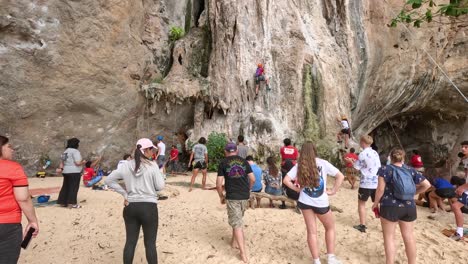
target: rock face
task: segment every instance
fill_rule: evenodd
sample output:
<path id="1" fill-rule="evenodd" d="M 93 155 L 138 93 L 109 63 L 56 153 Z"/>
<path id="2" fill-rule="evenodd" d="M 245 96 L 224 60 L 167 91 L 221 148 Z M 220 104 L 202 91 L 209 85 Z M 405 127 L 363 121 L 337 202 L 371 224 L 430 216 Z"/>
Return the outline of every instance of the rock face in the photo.
<path id="1" fill-rule="evenodd" d="M 435 163 L 456 151 L 457 143 L 468 136 L 468 104 L 455 90 L 432 60 L 440 66 L 464 94 L 468 95 L 468 60 L 466 28 L 447 20 L 416 30 L 403 27 L 389 28 L 385 25 L 400 7 L 401 1 L 340 0 L 254 1 L 200 0 L 168 1 L 63 1 L 1 0 L 0 21 L 0 133 L 9 135 L 18 147 L 18 157 L 31 171 L 37 168 L 41 156 L 48 155 L 56 161 L 67 137 L 80 137 L 82 153 L 88 158 L 104 153 L 106 164 L 110 166 L 125 152 L 131 151 L 136 137 L 163 134 L 170 145 L 182 141 L 188 136 L 192 141 L 213 131 L 225 132 L 231 139 L 242 133 L 258 154 L 266 155 L 276 150 L 285 136 L 299 143 L 307 139 L 317 140 L 324 146 L 330 146 L 339 127 L 336 118 L 343 114 L 349 116 L 356 136 L 367 133 L 374 135 L 383 155 L 400 140 L 407 150 L 421 148 L 425 157 Z M 264 63 L 272 91 L 267 92 L 262 82 L 259 98 L 254 100 L 255 87 L 254 76 L 257 63 Z M 185 29 L 186 35 L 180 40 L 170 41 L 168 37 L 171 26 Z"/>

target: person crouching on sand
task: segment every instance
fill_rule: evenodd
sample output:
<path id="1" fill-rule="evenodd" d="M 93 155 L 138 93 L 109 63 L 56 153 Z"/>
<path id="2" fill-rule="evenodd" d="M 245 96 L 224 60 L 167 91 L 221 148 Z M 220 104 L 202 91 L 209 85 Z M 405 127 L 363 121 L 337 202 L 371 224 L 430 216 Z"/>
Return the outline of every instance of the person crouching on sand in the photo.
<path id="1" fill-rule="evenodd" d="M 456 227 L 456 233 L 450 238 L 456 241 L 458 241 L 462 239 L 464 235 L 463 226 L 464 222 L 464 218 L 462 210 L 463 207 L 468 206 L 468 183 L 458 186 L 456 190 L 457 198 L 451 198 L 451 207 L 455 217 Z M 462 152 L 466 160 L 468 160 L 468 141 L 461 142 L 462 148 Z M 465 171 L 466 173 L 468 161 L 465 166 Z"/>
<path id="2" fill-rule="evenodd" d="M 133 160 L 125 162 L 109 175 L 105 181 L 106 184 L 124 197 L 124 204 L 123 217 L 125 222 L 126 232 L 126 241 L 123 256 L 123 264 L 129 264 L 133 262 L 135 248 L 137 244 L 141 226 L 143 230 L 147 262 L 152 264 L 158 263 L 156 247 L 156 240 L 158 228 L 158 209 L 157 204 L 158 200 L 157 191 L 161 191 L 165 186 L 163 175 L 157 163 L 151 160 L 153 153 L 152 151 L 155 147 L 150 139 L 142 138 L 137 142 Z M 126 189 L 123 189 L 119 183 L 123 178 Z"/>
<path id="3" fill-rule="evenodd" d="M 299 193 L 298 207 L 301 209 L 307 229 L 307 240 L 309 248 L 314 260 L 314 264 L 320 264 L 318 243 L 316 217 L 325 226 L 325 237 L 329 264 L 337 264 L 341 263 L 335 255 L 335 220 L 330 208 L 328 196 L 336 194 L 344 179 L 344 175 L 335 167 L 327 161 L 318 158 L 316 148 L 312 142 L 308 142 L 303 145 L 300 153 L 299 162 L 288 172 L 283 181 L 283 184 Z M 327 174 L 336 178 L 333 189 L 327 190 L 326 191 Z M 301 188 L 296 187 L 291 181 L 298 179 Z"/>
<path id="4" fill-rule="evenodd" d="M 243 262 L 247 263 L 248 259 L 245 249 L 245 243 L 243 229 L 243 218 L 245 210 L 248 208 L 248 203 L 250 196 L 250 191 L 255 182 L 255 177 L 249 163 L 238 155 L 236 143 L 228 143 L 225 148 L 225 154 L 226 158 L 220 162 L 218 169 L 218 175 L 216 183 L 216 187 L 220 198 L 221 204 L 227 204 L 228 221 L 232 229 L 232 247 L 240 249 L 240 256 Z M 224 181 L 226 194 L 223 194 L 223 183 Z"/>
<path id="5" fill-rule="evenodd" d="M 414 235 L 414 222 L 417 217 L 417 211 L 414 196 L 418 194 L 423 193 L 430 187 L 429 181 L 413 168 L 404 165 L 405 153 L 402 149 L 397 148 L 391 151 L 390 156 L 392 165 L 383 166 L 378 172 L 379 177 L 375 200 L 372 207 L 378 217 L 380 216 L 383 234 L 386 260 L 386 264 L 391 264 L 395 262 L 396 249 L 395 240 L 395 230 L 397 225 L 399 225 L 405 246 L 408 264 L 416 264 L 416 243 Z"/>

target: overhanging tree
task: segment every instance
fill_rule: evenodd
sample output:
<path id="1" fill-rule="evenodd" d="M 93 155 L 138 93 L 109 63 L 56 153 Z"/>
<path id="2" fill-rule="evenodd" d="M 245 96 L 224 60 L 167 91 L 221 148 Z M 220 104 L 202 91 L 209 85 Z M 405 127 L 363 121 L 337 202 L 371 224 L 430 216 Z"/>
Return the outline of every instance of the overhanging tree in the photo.
<path id="1" fill-rule="evenodd" d="M 396 27 L 400 23 L 411 24 L 415 27 L 420 27 L 423 22 L 432 22 L 437 17 L 450 17 L 458 23 L 467 23 L 466 16 L 468 13 L 468 0 L 407 0 L 404 6 L 398 15 L 392 19 L 389 26 Z"/>

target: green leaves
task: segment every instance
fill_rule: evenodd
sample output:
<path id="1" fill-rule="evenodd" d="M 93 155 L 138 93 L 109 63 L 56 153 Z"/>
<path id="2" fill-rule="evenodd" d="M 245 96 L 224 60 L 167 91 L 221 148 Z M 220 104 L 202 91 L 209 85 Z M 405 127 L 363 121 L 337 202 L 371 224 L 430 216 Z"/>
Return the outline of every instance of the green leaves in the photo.
<path id="1" fill-rule="evenodd" d="M 429 23 L 433 21 L 435 17 L 445 16 L 448 17 L 458 17 L 468 14 L 468 0 L 445 0 L 445 3 L 439 5 L 433 0 L 407 0 L 401 11 L 397 17 L 393 18 L 388 26 L 391 27 L 396 27 L 400 23 L 411 24 L 415 27 L 418 28 L 425 22 Z"/>
<path id="2" fill-rule="evenodd" d="M 183 37 L 185 33 L 183 29 L 179 27 L 175 26 L 172 26 L 170 29 L 169 34 L 169 38 L 171 41 L 175 41 L 178 40 Z"/>
<path id="3" fill-rule="evenodd" d="M 208 166 L 208 170 L 211 171 L 217 171 L 218 166 L 220 161 L 224 158 L 224 148 L 226 144 L 228 141 L 226 134 L 222 133 L 213 132 L 209 134 L 206 146 L 208 150 L 209 161 Z"/>
<path id="4" fill-rule="evenodd" d="M 432 22 L 432 10 L 428 9 L 425 14 L 425 18 L 429 23 Z"/>

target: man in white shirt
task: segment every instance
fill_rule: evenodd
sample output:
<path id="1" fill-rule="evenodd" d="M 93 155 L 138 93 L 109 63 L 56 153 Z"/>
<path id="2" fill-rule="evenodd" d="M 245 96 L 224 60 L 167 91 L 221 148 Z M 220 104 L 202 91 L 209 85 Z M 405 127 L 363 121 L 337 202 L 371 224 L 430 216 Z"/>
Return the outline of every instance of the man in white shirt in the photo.
<path id="1" fill-rule="evenodd" d="M 158 143 L 157 144 L 158 152 L 156 156 L 156 160 L 159 167 L 164 173 L 165 158 L 166 146 L 164 142 L 163 141 L 163 136 L 158 136 L 157 139 Z"/>
<path id="2" fill-rule="evenodd" d="M 132 158 L 131 154 L 125 154 L 123 157 L 123 159 L 119 161 L 117 165 L 117 169 L 119 169 L 122 165 L 128 161 L 132 160 Z"/>
<path id="3" fill-rule="evenodd" d="M 377 152 L 371 148 L 373 142 L 373 138 L 369 135 L 365 135 L 360 138 L 360 145 L 363 150 L 359 155 L 359 159 L 355 161 L 351 159 L 347 159 L 346 161 L 354 164 L 354 168 L 360 171 L 361 176 L 360 180 L 360 184 L 358 194 L 358 210 L 359 214 L 360 224 L 353 227 L 356 229 L 364 233 L 367 229 L 366 224 L 366 203 L 370 197 L 373 203 L 375 199 L 375 194 L 378 183 L 378 178 L 377 173 L 381 165 L 379 156 Z"/>

